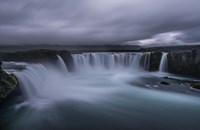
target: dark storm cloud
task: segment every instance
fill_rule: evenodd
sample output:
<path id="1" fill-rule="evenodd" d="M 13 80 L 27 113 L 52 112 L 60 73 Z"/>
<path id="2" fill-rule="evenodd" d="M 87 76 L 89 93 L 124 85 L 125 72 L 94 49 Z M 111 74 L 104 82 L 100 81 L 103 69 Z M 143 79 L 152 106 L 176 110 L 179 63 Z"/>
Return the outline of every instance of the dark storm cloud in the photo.
<path id="1" fill-rule="evenodd" d="M 149 44 L 153 44 L 152 42 L 163 44 L 170 42 L 172 44 L 176 43 L 179 44 L 191 42 L 200 42 L 200 15 L 199 0 L 131 0 L 103 0 L 99 1 L 89 0 L 0 0 L 0 45 L 7 44 L 7 45 L 14 44 L 118 44 L 125 43 L 134 44 L 139 43 L 142 45 Z"/>

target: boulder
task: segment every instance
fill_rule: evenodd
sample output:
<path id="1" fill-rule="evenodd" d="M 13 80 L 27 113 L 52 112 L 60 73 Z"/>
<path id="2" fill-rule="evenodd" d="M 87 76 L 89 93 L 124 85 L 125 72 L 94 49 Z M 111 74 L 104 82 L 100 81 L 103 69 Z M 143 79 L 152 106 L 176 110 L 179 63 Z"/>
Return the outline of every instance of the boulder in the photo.
<path id="1" fill-rule="evenodd" d="M 190 85 L 192 86 L 192 87 L 196 89 L 199 89 L 200 91 L 200 83 L 194 83 Z"/>
<path id="2" fill-rule="evenodd" d="M 161 81 L 160 84 L 165 85 L 170 85 L 170 83 L 163 81 Z"/>

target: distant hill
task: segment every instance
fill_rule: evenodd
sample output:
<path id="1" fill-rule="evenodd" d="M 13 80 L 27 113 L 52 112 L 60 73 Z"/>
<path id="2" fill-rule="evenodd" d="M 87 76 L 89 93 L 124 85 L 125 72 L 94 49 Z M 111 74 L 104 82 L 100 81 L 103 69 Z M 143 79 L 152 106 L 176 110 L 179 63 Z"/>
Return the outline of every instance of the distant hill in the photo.
<path id="1" fill-rule="evenodd" d="M 180 45 L 178 46 L 164 46 L 154 47 L 142 48 L 138 51 L 142 52 L 146 52 L 149 51 L 147 52 L 158 51 L 167 52 L 174 51 L 178 52 L 179 51 L 184 51 L 189 50 L 187 51 L 195 49 L 200 49 L 200 45 Z"/>
<path id="2" fill-rule="evenodd" d="M 31 45 L 27 46 L 27 45 L 25 46 L 0 46 L 0 52 L 12 52 L 19 51 L 36 50 L 40 49 L 59 50 L 67 50 L 71 52 L 71 53 L 88 52 L 136 52 L 159 51 L 163 51 L 167 52 L 172 51 L 180 51 L 185 50 L 200 49 L 200 45 L 191 45 L 173 46 L 168 46 L 150 47 L 143 47 L 136 45 L 43 45 L 37 46 Z"/>
<path id="3" fill-rule="evenodd" d="M 59 45 L 44 45 L 36 46 L 33 45 L 29 46 L 0 46 L 0 52 L 7 52 L 22 51 L 31 50 L 42 49 L 59 50 L 67 50 L 73 53 L 74 52 L 105 52 L 112 51 L 110 52 L 131 51 L 136 51 L 141 49 L 141 47 L 137 45 L 65 45 L 67 46 Z"/>

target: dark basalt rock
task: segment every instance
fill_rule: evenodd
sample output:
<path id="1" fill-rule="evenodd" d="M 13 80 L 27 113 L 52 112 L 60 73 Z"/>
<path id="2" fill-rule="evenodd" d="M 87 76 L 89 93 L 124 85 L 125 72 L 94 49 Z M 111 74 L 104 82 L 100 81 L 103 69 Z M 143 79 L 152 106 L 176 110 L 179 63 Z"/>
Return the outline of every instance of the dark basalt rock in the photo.
<path id="1" fill-rule="evenodd" d="M 8 53 L 1 54 L 1 57 L 0 57 L 2 61 L 18 61 L 22 62 L 37 63 L 50 63 L 54 64 L 57 63 L 58 57 L 57 57 L 58 55 L 62 58 L 65 63 L 67 67 L 70 71 L 73 70 L 73 59 L 70 53 L 69 52 L 64 50 L 64 51 L 47 50 L 31 50 L 29 51 L 16 52 Z"/>
<path id="2" fill-rule="evenodd" d="M 196 89 L 199 89 L 200 91 L 200 83 L 194 83 L 190 85 L 192 86 L 192 87 Z"/>
<path id="3" fill-rule="evenodd" d="M 55 51 L 45 50 L 33 50 L 29 51 L 15 52 L 10 53 L 6 53 L 1 56 L 2 61 L 15 61 L 30 62 L 51 62 L 55 60 L 57 60 L 56 52 Z"/>
<path id="4" fill-rule="evenodd" d="M 168 56 L 169 70 L 169 72 L 177 74 L 187 75 L 188 76 L 200 78 L 200 50 L 196 49 L 192 49 L 194 50 L 188 50 L 176 52 L 170 52 Z"/>
<path id="5" fill-rule="evenodd" d="M 65 64 L 67 67 L 69 71 L 73 71 L 74 69 L 73 59 L 71 55 L 68 51 L 64 50 L 62 51 L 57 52 L 58 55 L 62 58 L 65 63 Z"/>
<path id="6" fill-rule="evenodd" d="M 165 85 L 170 85 L 170 83 L 163 81 L 161 81 L 160 84 Z"/>
<path id="7" fill-rule="evenodd" d="M 159 69 L 160 61 L 162 56 L 162 52 L 152 52 L 150 58 L 150 62 L 149 71 L 158 71 Z"/>
<path id="8" fill-rule="evenodd" d="M 8 95 L 14 91 L 18 84 L 18 83 L 17 79 L 15 75 L 6 73 L 0 66 L 0 103 L 7 98 Z"/>
<path id="9" fill-rule="evenodd" d="M 178 46 L 162 47 L 158 47 L 141 49 L 140 51 L 147 52 L 152 52 L 150 57 L 150 71 L 156 71 L 159 69 L 160 61 L 162 56 L 162 52 L 168 52 L 168 71 L 171 73 L 188 76 L 191 77 L 200 78 L 200 45 L 195 45 L 191 46 Z"/>

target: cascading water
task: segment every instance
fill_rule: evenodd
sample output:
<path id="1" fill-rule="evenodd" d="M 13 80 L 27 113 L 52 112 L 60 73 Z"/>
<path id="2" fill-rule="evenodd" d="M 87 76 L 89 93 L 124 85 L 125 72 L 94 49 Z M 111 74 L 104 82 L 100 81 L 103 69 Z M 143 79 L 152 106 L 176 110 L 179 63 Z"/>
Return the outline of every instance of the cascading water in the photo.
<path id="1" fill-rule="evenodd" d="M 168 72 L 168 58 L 167 57 L 168 53 L 162 53 L 161 61 L 160 62 L 159 71 L 162 72 Z"/>
<path id="2" fill-rule="evenodd" d="M 62 58 L 58 55 L 57 58 L 58 56 L 58 65 L 62 72 L 66 73 L 64 74 L 68 73 L 68 70 Z"/>
<path id="3" fill-rule="evenodd" d="M 200 102 L 198 97 L 152 90 L 139 87 L 141 84 L 145 84 L 143 78 L 152 77 L 152 74 L 141 70 L 148 69 L 149 65 L 150 53 L 85 53 L 81 54 L 74 54 L 73 58 L 75 65 L 76 72 L 70 72 L 66 75 L 62 75 L 65 68 L 62 58 L 58 56 L 58 65 L 59 69 L 54 66 L 46 64 L 26 64 L 26 69 L 20 71 L 16 71 L 15 73 L 19 80 L 27 99 L 22 103 L 10 108 L 5 112 L 5 110 L 1 113 L 0 118 L 4 121 L 5 117 L 12 117 L 12 120 L 6 119 L 8 122 L 5 128 L 10 129 L 27 129 L 31 130 L 58 129 L 139 129 L 188 129 L 192 126 L 200 126 L 198 121 L 200 120 Z M 133 69 L 139 71 L 129 71 Z M 137 84 L 139 81 L 140 85 Z"/>
<path id="4" fill-rule="evenodd" d="M 143 65 L 145 70 L 149 71 L 150 63 L 151 52 L 146 52 L 145 54 L 144 61 L 144 65 Z"/>
<path id="5" fill-rule="evenodd" d="M 49 95 L 49 93 L 46 93 L 47 89 L 51 89 L 51 87 L 57 86 L 57 92 L 59 89 L 59 96 L 55 97 L 58 98 L 62 98 L 66 97 L 66 95 L 65 91 L 66 87 L 63 91 L 62 89 L 66 86 L 63 84 L 69 84 L 65 81 L 71 82 L 67 80 L 63 81 L 66 82 L 61 85 L 63 87 L 59 87 L 58 83 L 62 81 L 56 82 L 56 81 L 48 83 L 49 80 L 52 81 L 58 78 L 63 79 L 63 75 L 59 75 L 64 73 L 65 74 L 69 73 L 65 64 L 61 57 L 58 54 L 57 58 L 58 56 L 57 66 L 59 69 L 55 68 L 51 68 L 53 67 L 49 65 L 37 64 L 29 64 L 24 71 L 15 73 L 19 79 L 25 95 L 29 100 L 41 98 L 49 99 L 47 98 L 53 99 L 52 95 Z M 75 65 L 76 71 L 89 71 L 94 72 L 100 68 L 101 69 L 106 70 L 109 72 L 106 74 L 111 74 L 117 70 L 121 69 L 126 72 L 127 71 L 131 70 L 146 69 L 149 65 L 149 63 L 150 53 L 86 53 L 82 54 L 73 54 L 73 58 Z M 128 69 L 125 71 L 124 69 Z"/>
<path id="6" fill-rule="evenodd" d="M 141 69 L 139 70 L 143 69 L 148 70 L 149 68 L 150 57 L 150 53 L 148 52 L 146 53 L 91 53 L 75 54 L 74 53 L 73 58 L 75 65 L 76 69 L 89 68 L 105 68 L 110 69 L 123 68 L 136 69 L 134 70 Z"/>
<path id="7" fill-rule="evenodd" d="M 38 97 L 40 97 L 41 94 L 40 94 L 42 87 L 46 81 L 46 77 L 45 76 L 47 75 L 44 75 L 48 72 L 45 66 L 41 64 L 35 64 L 33 65 L 28 65 L 24 71 L 20 72 L 16 72 L 15 74 L 17 77 L 19 81 L 21 87 L 26 98 L 28 99 L 32 99 Z"/>

